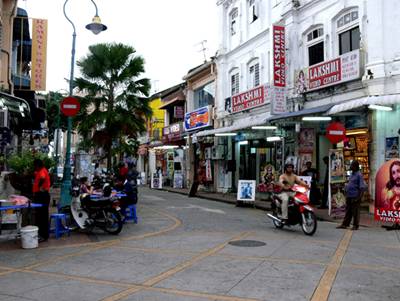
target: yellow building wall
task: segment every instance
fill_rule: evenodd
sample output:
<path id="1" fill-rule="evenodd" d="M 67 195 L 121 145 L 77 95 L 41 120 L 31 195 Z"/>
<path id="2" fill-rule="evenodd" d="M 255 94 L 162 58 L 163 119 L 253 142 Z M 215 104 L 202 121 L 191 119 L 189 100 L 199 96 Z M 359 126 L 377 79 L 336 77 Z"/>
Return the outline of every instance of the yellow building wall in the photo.
<path id="1" fill-rule="evenodd" d="M 164 110 L 159 109 L 159 108 L 162 104 L 161 98 L 156 98 L 150 102 L 150 106 L 153 112 L 153 114 L 147 125 L 148 133 L 150 140 L 150 141 L 157 140 L 161 140 L 162 136 L 162 130 L 164 126 Z M 157 138 L 157 132 L 159 133 Z"/>

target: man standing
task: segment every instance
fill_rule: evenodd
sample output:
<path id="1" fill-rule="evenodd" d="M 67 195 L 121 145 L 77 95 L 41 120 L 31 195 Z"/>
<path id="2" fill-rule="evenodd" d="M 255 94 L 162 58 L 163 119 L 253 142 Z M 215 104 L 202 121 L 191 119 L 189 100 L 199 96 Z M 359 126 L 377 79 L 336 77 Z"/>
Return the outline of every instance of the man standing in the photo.
<path id="1" fill-rule="evenodd" d="M 358 161 L 354 160 L 351 164 L 350 168 L 352 171 L 352 173 L 347 184 L 345 188 L 346 196 L 346 211 L 344 219 L 341 225 L 336 228 L 341 229 L 346 229 L 349 225 L 353 217 L 353 225 L 352 230 L 358 230 L 359 226 L 360 214 L 360 209 L 361 201 L 363 194 L 366 190 L 367 186 L 364 181 L 363 177 L 361 173 Z"/>
<path id="2" fill-rule="evenodd" d="M 329 157 L 327 156 L 326 155 L 323 159 L 324 162 L 326 166 L 325 176 L 324 181 L 323 192 L 320 209 L 326 209 L 327 207 L 328 198 L 329 192 Z"/>
<path id="3" fill-rule="evenodd" d="M 34 159 L 34 171 L 35 169 L 33 188 L 33 197 L 34 203 L 42 204 L 42 207 L 36 208 L 36 225 L 39 229 L 39 242 L 47 241 L 49 234 L 49 210 L 50 196 L 49 192 L 51 184 L 50 183 L 50 179 L 48 171 L 44 166 L 43 161 L 39 159 Z"/>

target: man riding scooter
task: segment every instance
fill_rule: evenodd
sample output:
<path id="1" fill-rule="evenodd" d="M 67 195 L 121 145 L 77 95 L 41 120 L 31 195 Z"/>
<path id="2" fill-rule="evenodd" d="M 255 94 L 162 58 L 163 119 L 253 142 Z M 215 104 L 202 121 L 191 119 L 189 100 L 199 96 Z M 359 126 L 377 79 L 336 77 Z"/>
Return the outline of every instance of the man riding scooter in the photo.
<path id="1" fill-rule="evenodd" d="M 310 187 L 295 174 L 293 173 L 294 169 L 294 165 L 290 163 L 286 163 L 284 167 L 284 173 L 279 177 L 279 181 L 278 185 L 282 187 L 282 192 L 278 196 L 282 201 L 281 205 L 282 219 L 283 224 L 287 224 L 288 218 L 288 209 L 289 199 L 294 196 L 294 192 L 290 189 L 296 184 L 309 188 Z"/>

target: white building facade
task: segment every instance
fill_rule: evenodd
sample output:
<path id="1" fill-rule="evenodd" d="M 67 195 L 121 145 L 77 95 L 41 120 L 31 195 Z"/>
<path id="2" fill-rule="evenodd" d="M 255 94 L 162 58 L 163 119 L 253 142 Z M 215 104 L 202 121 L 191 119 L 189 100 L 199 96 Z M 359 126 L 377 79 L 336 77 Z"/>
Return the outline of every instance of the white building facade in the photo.
<path id="1" fill-rule="evenodd" d="M 296 159 L 298 172 L 302 172 L 307 160 L 324 175 L 326 167 L 322 162 L 323 157 L 328 156 L 330 149 L 342 149 L 346 168 L 352 160 L 359 160 L 369 186 L 370 199 L 375 197 L 375 175 L 380 165 L 389 159 L 387 155 L 387 143 L 398 143 L 400 126 L 400 98 L 399 94 L 400 64 L 400 41 L 394 38 L 400 33 L 400 11 L 396 0 L 379 1 L 373 0 L 298 0 L 218 0 L 217 4 L 220 14 L 220 45 L 216 60 L 218 73 L 216 89 L 215 129 L 198 133 L 198 137 L 215 136 L 215 148 L 220 154 L 215 157 L 217 182 L 216 191 L 235 191 L 238 179 L 257 180 L 257 187 L 262 184 L 266 169 L 272 167 L 277 173 L 281 172 L 285 159 L 292 158 Z M 326 138 L 327 128 L 334 120 L 346 128 L 347 134 L 342 143 L 336 144 Z M 284 77 L 284 84 L 278 88 L 283 90 L 285 102 L 279 114 L 272 110 L 278 100 L 276 82 L 277 60 Z M 277 36 L 274 25 L 284 29 L 284 37 L 280 52 L 276 53 Z M 303 117 L 322 117 L 331 117 L 332 121 L 315 123 L 303 121 Z M 370 110 L 369 105 L 390 106 L 391 111 Z M 259 129 L 260 126 L 276 126 L 277 129 L 265 128 Z M 272 142 L 274 137 L 279 135 L 280 141 Z"/>

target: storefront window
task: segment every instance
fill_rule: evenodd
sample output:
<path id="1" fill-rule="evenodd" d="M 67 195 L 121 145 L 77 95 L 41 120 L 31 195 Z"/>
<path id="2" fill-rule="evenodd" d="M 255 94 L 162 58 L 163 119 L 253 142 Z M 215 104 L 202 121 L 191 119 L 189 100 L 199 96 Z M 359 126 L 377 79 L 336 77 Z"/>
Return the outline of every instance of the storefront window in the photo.
<path id="1" fill-rule="evenodd" d="M 215 93 L 215 82 L 213 81 L 195 90 L 194 91 L 194 109 L 195 109 L 209 105 L 214 105 Z"/>

